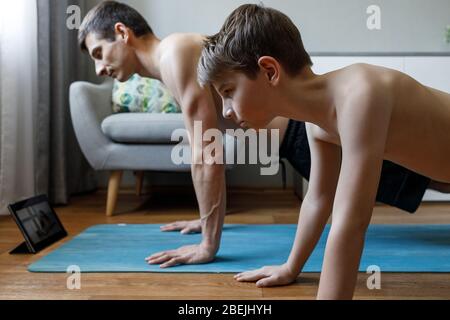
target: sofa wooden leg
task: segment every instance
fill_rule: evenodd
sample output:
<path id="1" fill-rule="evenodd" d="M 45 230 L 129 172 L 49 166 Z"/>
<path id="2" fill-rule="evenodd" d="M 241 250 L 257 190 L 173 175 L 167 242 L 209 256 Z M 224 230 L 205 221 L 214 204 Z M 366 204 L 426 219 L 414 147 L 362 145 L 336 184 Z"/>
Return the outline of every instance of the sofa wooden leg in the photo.
<path id="1" fill-rule="evenodd" d="M 109 178 L 108 189 L 107 194 L 107 198 L 106 215 L 109 217 L 113 216 L 116 206 L 119 191 L 121 179 L 122 179 L 123 172 L 122 170 L 118 170 L 116 171 L 112 171 Z"/>
<path id="2" fill-rule="evenodd" d="M 142 192 L 143 183 L 144 175 L 144 171 L 139 171 L 137 172 L 136 173 L 136 194 L 137 196 L 141 196 Z"/>

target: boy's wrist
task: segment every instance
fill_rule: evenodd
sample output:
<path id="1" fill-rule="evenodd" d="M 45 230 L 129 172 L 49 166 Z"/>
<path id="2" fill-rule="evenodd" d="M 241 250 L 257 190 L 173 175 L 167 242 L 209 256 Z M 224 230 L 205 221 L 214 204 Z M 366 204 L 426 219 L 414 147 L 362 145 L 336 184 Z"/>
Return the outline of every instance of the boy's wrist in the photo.
<path id="1" fill-rule="evenodd" d="M 287 269 L 288 267 L 289 272 L 296 276 L 301 273 L 303 266 L 298 263 L 297 263 L 289 258 L 287 262 L 285 263 L 286 267 Z"/>

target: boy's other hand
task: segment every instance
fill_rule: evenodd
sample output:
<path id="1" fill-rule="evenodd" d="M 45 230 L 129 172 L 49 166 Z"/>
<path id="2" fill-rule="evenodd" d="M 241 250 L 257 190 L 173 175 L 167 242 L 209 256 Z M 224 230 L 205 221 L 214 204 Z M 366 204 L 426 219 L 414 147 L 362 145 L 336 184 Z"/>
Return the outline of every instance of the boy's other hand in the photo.
<path id="1" fill-rule="evenodd" d="M 161 231 L 165 232 L 172 231 L 179 231 L 182 233 L 180 234 L 200 233 L 202 229 L 200 219 L 196 219 L 198 220 L 186 221 L 177 221 L 160 227 Z"/>
<path id="2" fill-rule="evenodd" d="M 160 264 L 160 268 L 172 267 L 177 265 L 186 264 L 200 264 L 209 262 L 213 260 L 215 256 L 216 251 L 202 244 L 197 245 L 192 245 L 184 246 L 174 250 L 165 251 L 153 254 L 145 259 L 149 264 Z"/>
<path id="3" fill-rule="evenodd" d="M 289 267 L 287 263 L 279 266 L 266 266 L 259 269 L 244 272 L 234 275 L 235 280 L 242 282 L 255 282 L 258 287 L 280 286 L 289 284 L 295 281 L 298 275 L 298 273 L 293 272 Z"/>

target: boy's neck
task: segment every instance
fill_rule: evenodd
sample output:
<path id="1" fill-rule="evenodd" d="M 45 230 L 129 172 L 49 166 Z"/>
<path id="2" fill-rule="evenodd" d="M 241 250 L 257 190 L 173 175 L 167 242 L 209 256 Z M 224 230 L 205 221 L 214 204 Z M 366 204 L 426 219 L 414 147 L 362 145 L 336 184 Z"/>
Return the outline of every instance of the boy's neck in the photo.
<path id="1" fill-rule="evenodd" d="M 155 35 L 151 35 L 146 37 L 139 39 L 135 45 L 136 56 L 139 62 L 136 72 L 141 76 L 156 79 L 161 81 L 160 62 L 161 53 L 160 50 L 160 45 L 161 41 Z"/>
<path id="2" fill-rule="evenodd" d="M 325 129 L 330 128 L 330 122 L 334 115 L 332 98 L 329 88 L 329 80 L 327 75 L 315 75 L 309 66 L 304 68 L 298 75 L 290 79 L 285 87 L 284 94 L 286 100 L 282 112 L 285 117 L 301 121 L 313 123 Z"/>

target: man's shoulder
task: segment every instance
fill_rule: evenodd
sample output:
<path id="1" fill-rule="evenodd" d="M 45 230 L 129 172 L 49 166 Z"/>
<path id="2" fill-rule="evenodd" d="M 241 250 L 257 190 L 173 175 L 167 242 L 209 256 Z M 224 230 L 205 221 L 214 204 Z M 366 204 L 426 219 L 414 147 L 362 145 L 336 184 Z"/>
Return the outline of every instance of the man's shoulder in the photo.
<path id="1" fill-rule="evenodd" d="M 178 58 L 182 58 L 197 55 L 199 56 L 203 45 L 203 41 L 204 37 L 202 35 L 193 33 L 175 33 L 168 36 L 161 41 L 162 57 Z"/>
<path id="2" fill-rule="evenodd" d="M 188 34 L 179 33 L 175 34 L 172 34 L 162 40 L 160 48 L 161 48 L 161 53 L 160 64 L 161 74 L 165 84 L 174 91 L 179 98 L 184 95 L 188 89 L 197 85 L 197 66 L 199 57 L 200 57 L 202 45 L 202 39 L 201 35 L 195 34 Z"/>

